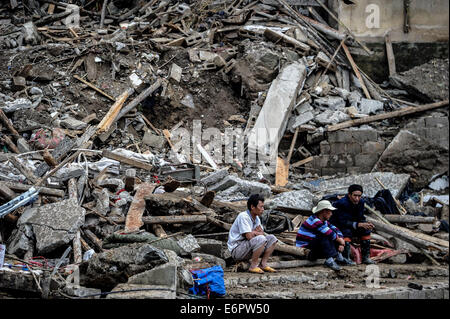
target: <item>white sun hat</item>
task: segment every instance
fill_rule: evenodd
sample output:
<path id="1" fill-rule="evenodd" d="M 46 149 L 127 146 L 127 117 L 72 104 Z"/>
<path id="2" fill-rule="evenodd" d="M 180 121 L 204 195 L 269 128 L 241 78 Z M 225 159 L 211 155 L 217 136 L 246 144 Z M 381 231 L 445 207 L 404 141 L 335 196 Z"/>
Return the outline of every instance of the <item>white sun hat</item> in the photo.
<path id="1" fill-rule="evenodd" d="M 321 200 L 312 210 L 313 214 L 315 214 L 325 209 L 328 209 L 333 211 L 337 209 L 336 208 L 332 206 L 332 204 L 327 200 Z"/>

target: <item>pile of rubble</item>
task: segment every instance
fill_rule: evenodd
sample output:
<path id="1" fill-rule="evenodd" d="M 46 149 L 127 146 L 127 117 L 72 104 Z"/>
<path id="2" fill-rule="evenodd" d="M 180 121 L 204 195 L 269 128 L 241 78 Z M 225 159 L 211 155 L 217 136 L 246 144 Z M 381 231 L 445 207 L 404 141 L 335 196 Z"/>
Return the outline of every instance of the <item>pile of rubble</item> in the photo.
<path id="1" fill-rule="evenodd" d="M 101 297 L 114 298 L 189 298 L 188 289 L 194 284 L 189 270 L 219 265 L 228 272 L 235 266 L 226 247 L 227 232 L 237 214 L 246 209 L 247 196 L 258 192 L 267 198 L 263 221 L 266 231 L 275 234 L 281 240 L 271 261 L 279 268 L 311 265 L 305 258 L 306 251 L 295 247 L 295 233 L 319 199 L 326 195 L 345 192 L 349 184 L 360 183 L 369 198 L 387 187 L 397 200 L 401 214 L 383 216 L 369 207 L 368 212 L 376 226 L 373 242 L 375 260 L 396 263 L 448 263 L 448 60 L 432 61 L 421 69 L 391 76 L 390 81 L 378 85 L 354 63 L 351 53 L 352 46 L 371 51 L 353 37 L 350 30 L 343 32 L 331 28 L 321 16 L 332 15 L 322 2 L 297 7 L 286 0 L 236 1 L 91 1 L 9 0 L 0 8 L 0 108 L 2 152 L 0 156 L 0 248 L 7 250 L 3 261 L 0 257 L 0 290 L 30 292 L 45 298 Z M 234 158 L 227 162 L 221 159 L 222 152 L 194 132 L 203 128 L 235 129 L 246 142 L 245 155 L 269 146 L 276 160 L 267 163 Z M 184 136 L 176 132 L 192 129 L 194 137 L 186 139 L 194 154 L 176 152 Z M 412 77 L 425 70 L 437 84 L 430 88 Z M 251 138 L 262 130 L 265 139 Z"/>

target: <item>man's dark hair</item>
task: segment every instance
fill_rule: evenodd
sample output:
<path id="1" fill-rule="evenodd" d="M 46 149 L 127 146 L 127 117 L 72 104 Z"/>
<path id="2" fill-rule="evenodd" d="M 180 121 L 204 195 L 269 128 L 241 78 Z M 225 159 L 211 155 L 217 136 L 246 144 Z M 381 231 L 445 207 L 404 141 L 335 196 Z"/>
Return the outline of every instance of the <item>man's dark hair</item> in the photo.
<path id="1" fill-rule="evenodd" d="M 260 201 L 264 202 L 264 197 L 262 195 L 258 194 L 253 194 L 248 198 L 247 205 L 248 209 L 250 212 L 252 206 L 256 207 Z"/>
<path id="2" fill-rule="evenodd" d="M 361 191 L 359 192 L 363 193 L 363 189 L 361 185 L 355 184 L 351 185 L 350 185 L 348 189 L 348 193 L 351 194 L 355 191 Z"/>

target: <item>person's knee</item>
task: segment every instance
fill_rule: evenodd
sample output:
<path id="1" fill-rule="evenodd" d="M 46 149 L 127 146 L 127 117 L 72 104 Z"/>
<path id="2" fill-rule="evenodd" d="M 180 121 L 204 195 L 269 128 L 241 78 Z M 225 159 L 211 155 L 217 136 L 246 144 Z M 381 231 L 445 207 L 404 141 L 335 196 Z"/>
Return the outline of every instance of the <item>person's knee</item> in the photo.
<path id="1" fill-rule="evenodd" d="M 262 247 L 264 247 L 267 242 L 267 240 L 266 236 L 262 235 L 257 235 L 250 240 L 250 244 L 251 244 L 253 250 L 256 250 Z"/>
<path id="2" fill-rule="evenodd" d="M 276 243 L 277 243 L 278 239 L 277 240 L 276 236 L 272 235 L 267 235 L 266 237 L 268 245 L 271 247 L 272 246 Z"/>

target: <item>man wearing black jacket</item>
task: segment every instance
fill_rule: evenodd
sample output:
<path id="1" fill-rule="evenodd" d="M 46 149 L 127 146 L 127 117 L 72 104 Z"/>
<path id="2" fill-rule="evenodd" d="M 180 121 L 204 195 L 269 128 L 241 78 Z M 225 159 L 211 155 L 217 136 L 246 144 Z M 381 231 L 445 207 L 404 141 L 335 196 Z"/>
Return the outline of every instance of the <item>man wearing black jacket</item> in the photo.
<path id="1" fill-rule="evenodd" d="M 363 193 L 363 189 L 361 185 L 354 184 L 348 187 L 348 195 L 333 203 L 333 206 L 337 209 L 332 216 L 330 220 L 331 223 L 340 229 L 344 237 L 345 245 L 344 250 L 342 254 L 344 258 L 350 260 L 350 244 L 353 237 L 359 237 L 361 246 L 362 262 L 366 264 L 374 264 L 375 262 L 370 259 L 370 235 L 374 225 L 371 223 L 366 221 L 364 214 L 364 205 L 365 201 L 361 197 Z"/>

